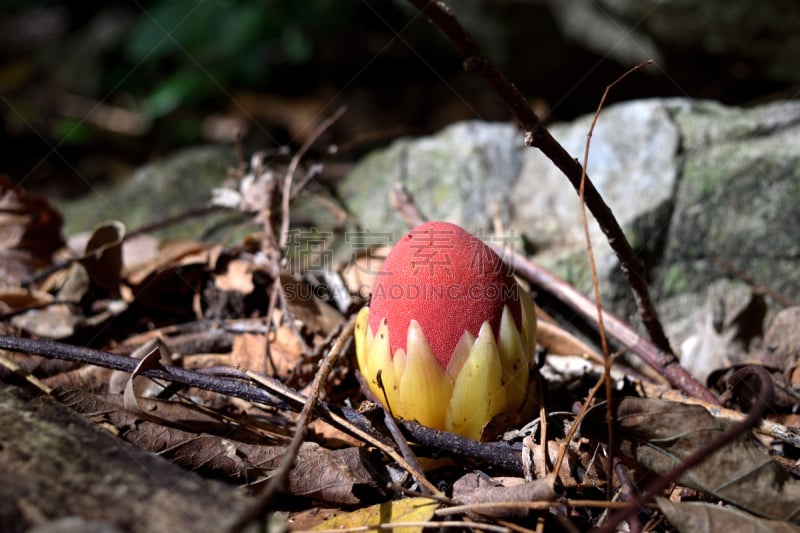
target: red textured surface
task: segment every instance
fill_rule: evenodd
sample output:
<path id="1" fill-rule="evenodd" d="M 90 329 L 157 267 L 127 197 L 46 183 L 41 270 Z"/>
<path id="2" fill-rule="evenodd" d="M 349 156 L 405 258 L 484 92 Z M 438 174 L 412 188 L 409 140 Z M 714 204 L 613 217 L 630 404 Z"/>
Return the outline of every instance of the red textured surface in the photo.
<path id="1" fill-rule="evenodd" d="M 415 228 L 405 235 L 391 250 L 374 287 L 370 303 L 370 328 L 375 335 L 383 317 L 387 319 L 392 354 L 399 348 L 406 348 L 407 329 L 412 318 L 418 321 L 437 359 L 445 368 L 464 330 L 477 336 L 483 321 L 490 321 L 494 334 L 498 334 L 504 305 L 509 304 L 517 328 L 521 323 L 518 285 L 498 255 L 481 241 L 458 226 L 445 222 L 428 222 Z"/>

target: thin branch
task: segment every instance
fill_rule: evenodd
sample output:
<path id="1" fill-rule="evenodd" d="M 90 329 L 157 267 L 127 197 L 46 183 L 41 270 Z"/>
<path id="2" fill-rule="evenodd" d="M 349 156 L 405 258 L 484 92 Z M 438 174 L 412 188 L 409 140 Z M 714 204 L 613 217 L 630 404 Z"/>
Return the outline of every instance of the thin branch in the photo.
<path id="1" fill-rule="evenodd" d="M 292 158 L 285 174 L 282 192 L 282 203 L 281 207 L 282 219 L 280 239 L 279 244 L 281 249 L 284 249 L 288 241 L 288 236 L 290 220 L 290 212 L 289 205 L 293 196 L 292 191 L 292 183 L 294 175 L 301 159 L 319 137 L 323 133 L 345 113 L 347 109 L 345 106 L 341 106 L 329 117 L 320 123 L 307 138 Z"/>
<path id="2" fill-rule="evenodd" d="M 444 2 L 428 0 L 407 0 L 424 14 L 454 45 L 462 55 L 465 70 L 475 72 L 486 80 L 494 91 L 504 102 L 525 132 L 525 144 L 537 148 L 556 165 L 568 179 L 577 192 L 581 188 L 582 166 L 553 138 L 520 92 L 485 55 L 468 32 L 464 29 Z M 671 348 L 649 294 L 644 267 L 636 255 L 609 207 L 588 177 L 586 176 L 584 193 L 586 205 L 597 221 L 620 262 L 621 269 L 633 291 L 642 321 L 652 341 L 667 360 L 665 364 L 677 363 L 677 358 Z"/>
<path id="3" fill-rule="evenodd" d="M 641 337 L 621 319 L 609 312 L 604 310 L 602 314 L 607 333 L 628 350 L 635 354 L 647 364 L 664 376 L 671 385 L 691 396 L 715 405 L 719 405 L 717 398 L 704 386 L 693 377 L 680 364 L 674 356 L 665 352 L 646 339 Z M 584 295 L 549 271 L 530 261 L 519 253 L 497 249 L 503 258 L 511 264 L 518 275 L 551 294 L 585 319 L 597 324 L 596 307 Z"/>
<path id="4" fill-rule="evenodd" d="M 253 375 L 232 367 L 219 367 L 195 371 L 165 365 L 160 368 L 144 370 L 140 375 L 206 390 L 287 411 L 298 412 L 305 404 L 308 398 L 273 378 L 260 376 L 257 381 L 263 387 L 257 387 L 242 380 L 254 379 Z M 411 421 L 400 421 L 403 428 L 417 443 L 426 448 L 485 463 L 517 475 L 523 473 L 519 448 L 502 442 L 478 442 L 458 435 L 425 427 Z M 0 335 L 0 349 L 114 369 L 132 373 L 139 361 L 130 357 L 66 344 L 49 340 L 37 340 Z M 334 406 L 319 400 L 315 414 L 335 427 L 355 437 L 378 447 L 376 443 L 382 437 L 376 436 L 371 423 L 364 415 L 350 408 Z M 393 459 L 402 464 L 403 458 L 398 454 L 386 453 Z"/>
<path id="5" fill-rule="evenodd" d="M 591 138 L 602 108 L 611 89 L 632 73 L 652 63 L 652 59 L 630 69 L 606 87 L 598 105 L 587 134 L 580 182 L 579 193 L 583 229 L 591 271 L 596 308 L 598 329 L 604 361 L 604 376 L 608 415 L 608 444 L 609 458 L 607 492 L 607 497 L 611 500 L 614 472 L 614 443 L 613 422 L 615 418 L 615 406 L 611 376 L 611 361 L 603 318 L 599 281 L 595 258 L 593 253 L 585 200 L 588 160 L 590 149 Z"/>

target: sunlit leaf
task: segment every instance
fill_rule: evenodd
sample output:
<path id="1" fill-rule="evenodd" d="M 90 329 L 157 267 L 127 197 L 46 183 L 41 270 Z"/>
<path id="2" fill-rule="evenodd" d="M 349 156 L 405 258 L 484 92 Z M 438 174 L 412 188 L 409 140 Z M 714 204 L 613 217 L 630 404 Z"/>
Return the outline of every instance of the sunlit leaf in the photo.
<path id="1" fill-rule="evenodd" d="M 346 514 L 337 516 L 318 525 L 314 530 L 324 530 L 397 523 L 410 522 L 427 522 L 432 518 L 438 504 L 436 500 L 423 497 L 411 498 L 386 502 L 368 507 Z M 417 533 L 422 531 L 422 527 L 415 526 L 413 527 L 399 527 L 392 529 L 396 533 Z M 377 527 L 367 531 L 378 531 Z"/>

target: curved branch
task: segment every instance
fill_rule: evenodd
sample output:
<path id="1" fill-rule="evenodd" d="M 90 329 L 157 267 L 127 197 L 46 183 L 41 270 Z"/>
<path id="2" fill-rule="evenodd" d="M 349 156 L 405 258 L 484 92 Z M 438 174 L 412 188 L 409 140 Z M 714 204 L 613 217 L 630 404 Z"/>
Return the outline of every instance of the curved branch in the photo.
<path id="1" fill-rule="evenodd" d="M 469 33 L 463 28 L 450 9 L 444 2 L 428 0 L 407 0 L 418 9 L 449 39 L 462 55 L 465 70 L 475 72 L 486 80 L 494 91 L 504 102 L 525 132 L 525 145 L 537 148 L 557 166 L 571 183 L 575 190 L 579 191 L 581 185 L 582 167 L 549 133 L 522 94 L 485 55 Z M 629 243 L 611 210 L 588 177 L 586 176 L 584 193 L 586 206 L 595 218 L 620 262 L 621 269 L 634 294 L 642 321 L 652 341 L 669 360 L 667 364 L 678 364 L 677 358 L 672 350 L 648 291 L 644 266 Z"/>

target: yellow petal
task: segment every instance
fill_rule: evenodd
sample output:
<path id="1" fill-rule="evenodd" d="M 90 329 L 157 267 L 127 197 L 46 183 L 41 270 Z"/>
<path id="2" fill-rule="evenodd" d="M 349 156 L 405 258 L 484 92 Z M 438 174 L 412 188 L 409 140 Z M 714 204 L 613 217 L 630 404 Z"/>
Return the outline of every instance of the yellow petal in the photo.
<path id="1" fill-rule="evenodd" d="M 529 352 L 523 345 L 521 336 L 508 306 L 504 306 L 499 335 L 497 340 L 498 352 L 501 361 L 503 372 L 503 381 L 507 398 L 507 404 L 499 408 L 503 410 L 516 408 L 522 403 L 528 391 L 529 375 Z"/>
<path id="2" fill-rule="evenodd" d="M 479 334 L 454 384 L 452 396 L 449 404 L 446 425 L 449 431 L 474 439 L 479 440 L 484 426 L 497 413 L 492 412 L 505 403 L 505 394 L 502 381 L 503 371 L 492 329 L 489 323 L 485 322 L 480 329 Z"/>
<path id="3" fill-rule="evenodd" d="M 354 333 L 356 348 L 357 362 L 362 374 L 367 375 L 368 367 L 367 354 L 372 343 L 372 335 L 369 326 L 369 308 L 365 305 L 359 312 L 357 316 Z"/>
<path id="4" fill-rule="evenodd" d="M 446 371 L 435 358 L 428 342 L 418 323 L 413 319 L 408 328 L 405 367 L 399 380 L 399 395 L 401 399 L 403 412 L 394 413 L 404 418 L 413 419 L 426 426 L 444 430 L 447 410 L 452 391 L 452 383 Z"/>
<path id="5" fill-rule="evenodd" d="M 474 343 L 474 336 L 468 331 L 464 331 L 459 341 L 449 362 L 446 370 L 452 381 L 454 382 L 461 370 L 468 357 Z"/>
<path id="6" fill-rule="evenodd" d="M 366 354 L 365 359 L 365 365 L 361 366 L 361 370 L 372 392 L 381 402 L 385 402 L 384 391 L 389 398 L 395 393 L 396 387 L 389 344 L 389 338 L 388 327 L 384 319 L 374 337 L 373 341 Z"/>

